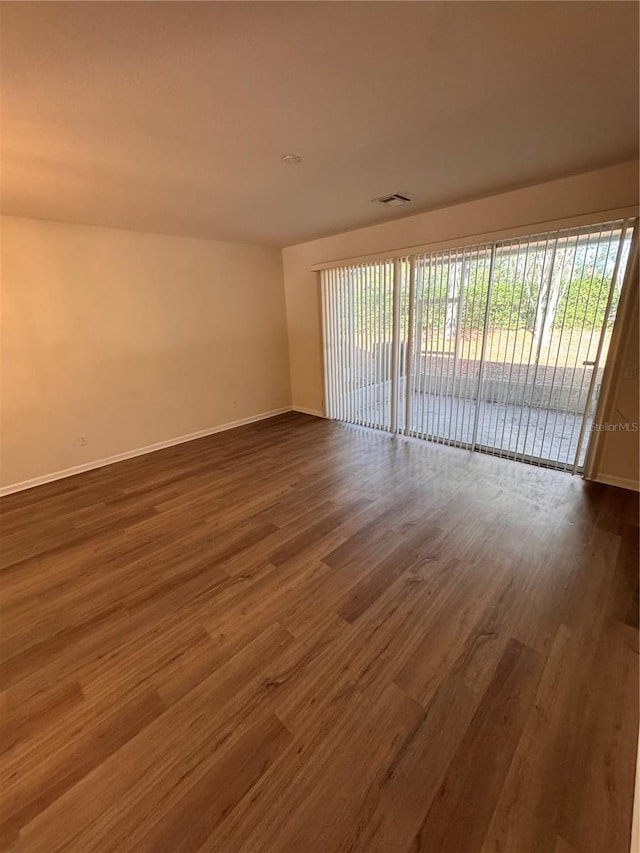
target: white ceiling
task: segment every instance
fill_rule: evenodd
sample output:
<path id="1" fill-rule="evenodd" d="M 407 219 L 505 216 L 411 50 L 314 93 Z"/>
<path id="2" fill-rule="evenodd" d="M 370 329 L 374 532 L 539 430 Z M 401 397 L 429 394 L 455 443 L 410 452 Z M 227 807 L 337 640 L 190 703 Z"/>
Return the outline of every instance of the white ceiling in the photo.
<path id="1" fill-rule="evenodd" d="M 6 2 L 2 3 L 3 211 L 9 214 L 282 246 L 325 234 L 638 157 L 638 5 L 633 2 L 130 2 Z M 395 191 L 410 193 L 416 202 L 395 212 L 371 204 L 371 198 Z M 299 167 L 282 165 L 280 155 L 291 152 L 303 157 Z"/>

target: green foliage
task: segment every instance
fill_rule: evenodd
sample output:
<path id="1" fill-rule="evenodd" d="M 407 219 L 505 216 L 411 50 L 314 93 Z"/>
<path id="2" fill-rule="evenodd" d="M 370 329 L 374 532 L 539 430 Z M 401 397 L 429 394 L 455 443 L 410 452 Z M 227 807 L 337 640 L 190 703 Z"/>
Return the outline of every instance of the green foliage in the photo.
<path id="1" fill-rule="evenodd" d="M 540 303 L 540 288 L 544 287 L 543 300 L 548 299 L 547 290 L 550 284 L 557 301 L 553 327 L 597 329 L 603 322 L 611 276 L 611 259 L 594 246 L 567 247 L 554 253 L 545 245 L 526 250 L 498 252 L 495 262 L 488 319 L 488 329 L 527 330 L 532 332 L 541 321 L 546 306 Z M 416 327 L 422 329 L 423 344 L 429 349 L 437 349 L 445 337 L 455 337 L 456 330 L 469 334 L 483 330 L 489 288 L 490 254 L 480 252 L 464 265 L 445 255 L 443 264 L 433 259 L 416 262 L 416 301 L 414 306 Z M 390 264 L 357 269 L 352 274 L 353 287 L 343 293 L 342 309 L 344 328 L 370 342 L 390 339 L 392 335 L 392 288 L 393 270 Z M 400 320 L 402 337 L 407 333 L 409 312 L 409 264 L 403 261 L 400 265 Z M 610 324 L 615 316 L 618 294 L 616 290 L 610 316 Z"/>
<path id="2" fill-rule="evenodd" d="M 548 273 L 542 258 L 537 258 L 524 270 L 515 270 L 502 260 L 497 262 L 492 289 L 488 325 L 490 329 L 526 329 L 533 332 L 535 326 L 541 282 L 547 283 Z M 559 284 L 559 297 L 554 320 L 554 327 L 598 329 L 603 323 L 610 282 L 610 273 L 591 263 L 576 271 L 575 265 L 563 269 Z M 482 329 L 484 317 L 477 309 L 473 311 L 474 288 L 469 288 L 463 298 L 463 328 L 478 331 Z M 475 301 L 485 306 L 488 290 L 488 270 L 482 277 L 475 289 Z M 616 289 L 610 315 L 610 325 L 615 317 L 618 294 Z"/>
<path id="3" fill-rule="evenodd" d="M 555 328 L 568 327 L 594 329 L 600 328 L 603 322 L 610 283 L 610 279 L 602 275 L 594 275 L 593 279 L 589 277 L 574 278 L 569 281 L 563 282 L 563 295 L 560 301 L 554 324 Z M 609 320 L 609 326 L 613 323 L 617 306 L 618 294 L 617 288 L 614 293 Z"/>

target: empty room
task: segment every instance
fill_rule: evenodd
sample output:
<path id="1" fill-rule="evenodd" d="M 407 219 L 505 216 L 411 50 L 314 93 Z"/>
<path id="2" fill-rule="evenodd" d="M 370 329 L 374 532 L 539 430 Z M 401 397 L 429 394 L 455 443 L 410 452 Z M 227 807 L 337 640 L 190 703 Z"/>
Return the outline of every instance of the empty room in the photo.
<path id="1" fill-rule="evenodd" d="M 0 852 L 23 853 L 640 853 L 638 817 L 639 167 L 639 5 L 634 2 L 269 2 L 22 2 L 0 1 L 1 170 L 0 627 Z"/>

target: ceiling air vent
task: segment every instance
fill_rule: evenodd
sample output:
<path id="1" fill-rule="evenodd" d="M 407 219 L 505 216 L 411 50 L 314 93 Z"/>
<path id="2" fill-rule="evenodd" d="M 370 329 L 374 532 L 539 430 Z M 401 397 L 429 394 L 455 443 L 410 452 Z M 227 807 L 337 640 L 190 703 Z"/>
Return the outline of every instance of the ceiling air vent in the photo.
<path id="1" fill-rule="evenodd" d="M 375 202 L 390 208 L 398 207 L 414 201 L 411 197 L 402 193 L 392 193 L 394 194 L 385 195 L 372 200 Z"/>

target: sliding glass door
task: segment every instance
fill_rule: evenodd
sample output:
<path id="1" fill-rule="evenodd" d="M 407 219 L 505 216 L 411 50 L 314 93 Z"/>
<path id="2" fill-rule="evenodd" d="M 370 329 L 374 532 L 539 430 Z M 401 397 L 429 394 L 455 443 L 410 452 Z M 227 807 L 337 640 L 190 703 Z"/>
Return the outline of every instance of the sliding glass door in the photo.
<path id="1" fill-rule="evenodd" d="M 329 417 L 553 467 L 581 471 L 631 240 L 633 223 L 627 221 L 547 233 L 369 263 L 351 265 L 323 272 L 326 408 Z"/>

